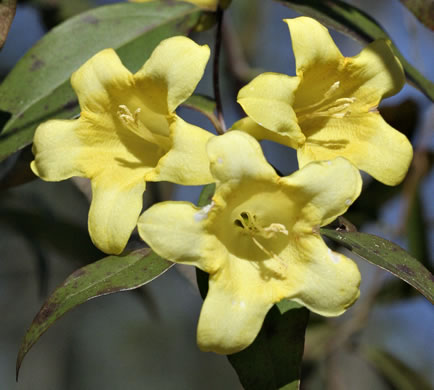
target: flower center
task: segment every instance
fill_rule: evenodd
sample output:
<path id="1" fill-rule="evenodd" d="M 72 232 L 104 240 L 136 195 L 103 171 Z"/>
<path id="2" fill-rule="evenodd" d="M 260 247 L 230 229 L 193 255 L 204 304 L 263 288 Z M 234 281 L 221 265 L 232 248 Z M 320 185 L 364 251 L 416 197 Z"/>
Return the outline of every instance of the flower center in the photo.
<path id="1" fill-rule="evenodd" d="M 248 212 L 241 212 L 239 217 L 235 219 L 234 224 L 239 227 L 243 229 L 243 233 L 248 235 L 259 249 L 265 253 L 269 256 L 277 260 L 286 267 L 285 262 L 278 256 L 273 251 L 269 250 L 262 245 L 255 236 L 258 236 L 267 239 L 273 238 L 280 233 L 288 236 L 288 231 L 284 225 L 279 223 L 271 223 L 269 226 L 265 227 L 262 226 L 258 223 L 255 215 Z"/>
<path id="2" fill-rule="evenodd" d="M 166 152 L 171 148 L 171 142 L 169 137 L 153 133 L 140 121 L 139 116 L 141 109 L 137 108 L 132 114 L 130 110 L 126 105 L 121 104 L 118 107 L 117 115 L 126 128 L 141 138 L 153 144 L 158 146 Z"/>
<path id="3" fill-rule="evenodd" d="M 319 117 L 325 117 L 342 118 L 351 114 L 350 106 L 356 101 L 356 97 L 347 97 L 336 99 L 332 98 L 337 92 L 340 86 L 340 82 L 336 81 L 326 92 L 323 98 L 317 102 L 307 106 L 295 110 L 299 122 L 308 119 Z M 330 99 L 334 99 L 330 103 L 325 103 Z"/>

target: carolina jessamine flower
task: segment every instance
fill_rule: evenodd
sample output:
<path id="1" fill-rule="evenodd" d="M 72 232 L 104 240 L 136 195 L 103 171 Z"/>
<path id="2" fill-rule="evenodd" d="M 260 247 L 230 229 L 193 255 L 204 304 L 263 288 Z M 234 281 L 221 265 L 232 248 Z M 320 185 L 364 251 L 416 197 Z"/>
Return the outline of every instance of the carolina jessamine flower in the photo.
<path id="1" fill-rule="evenodd" d="M 57 181 L 75 176 L 88 177 L 91 181 L 93 194 L 88 220 L 90 236 L 97 247 L 108 253 L 120 253 L 124 248 L 141 212 L 143 195 L 147 181 L 168 181 L 181 184 L 204 184 L 212 181 L 205 145 L 212 133 L 186 123 L 174 113 L 179 104 L 190 96 L 201 78 L 210 53 L 208 46 L 200 46 L 185 37 L 173 37 L 161 42 L 140 70 L 134 75 L 124 67 L 114 50 L 108 49 L 99 52 L 76 71 L 71 78 L 71 84 L 77 94 L 81 110 L 80 118 L 73 120 L 51 120 L 40 125 L 36 130 L 33 149 L 35 159 L 31 164 L 32 171 L 44 180 Z"/>
<path id="2" fill-rule="evenodd" d="M 139 234 L 157 254 L 174 262 L 194 265 L 209 274 L 209 289 L 200 315 L 197 337 L 201 350 L 229 354 L 242 350 L 252 343 L 259 331 L 266 314 L 273 304 L 285 298 L 295 300 L 317 313 L 327 316 L 338 316 L 359 297 L 360 275 L 356 265 L 346 257 L 329 249 L 319 235 L 319 227 L 329 223 L 345 211 L 361 192 L 361 179 L 358 170 L 343 157 L 330 161 L 310 163 L 290 176 L 279 177 L 265 159 L 257 141 L 246 133 L 234 131 L 211 139 L 207 147 L 212 173 L 217 183 L 215 195 L 209 205 L 199 209 L 189 202 L 164 202 L 154 205 L 143 213 L 138 222 Z"/>
<path id="3" fill-rule="evenodd" d="M 296 77 L 275 73 L 263 73 L 239 91 L 238 101 L 249 116 L 234 125 L 233 129 L 243 129 L 259 139 L 269 139 L 297 149 L 300 168 L 311 161 L 331 159 L 337 156 L 343 156 L 378 180 L 389 185 L 395 185 L 402 181 L 407 171 L 412 158 L 412 147 L 407 138 L 384 121 L 377 109 L 382 98 L 393 95 L 401 89 L 405 81 L 402 67 L 386 40 L 377 40 L 366 47 L 355 57 L 344 57 L 334 43 L 326 28 L 311 18 L 301 17 L 285 20 L 289 27 L 296 63 Z"/>
<path id="4" fill-rule="evenodd" d="M 205 10 L 211 11 L 215 11 L 217 9 L 218 1 L 220 0 L 175 0 L 177 1 L 181 1 L 191 3 Z M 128 0 L 131 2 L 141 3 L 153 1 L 155 0 Z"/>

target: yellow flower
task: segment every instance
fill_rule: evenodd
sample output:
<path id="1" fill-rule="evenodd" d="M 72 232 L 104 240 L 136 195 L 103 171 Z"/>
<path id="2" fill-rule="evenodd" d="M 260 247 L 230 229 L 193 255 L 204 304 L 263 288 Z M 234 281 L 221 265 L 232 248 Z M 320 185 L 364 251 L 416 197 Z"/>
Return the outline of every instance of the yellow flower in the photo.
<path id="1" fill-rule="evenodd" d="M 269 139 L 297 149 L 299 163 L 301 167 L 314 160 L 325 160 L 340 156 L 347 158 L 360 169 L 365 171 L 384 184 L 395 185 L 402 181 L 407 171 L 412 158 L 412 148 L 407 138 L 384 121 L 377 109 L 382 98 L 393 95 L 401 89 L 405 81 L 402 66 L 392 52 L 387 41 L 377 40 L 369 45 L 354 57 L 344 57 L 334 43 L 326 28 L 311 18 L 300 17 L 285 20 L 289 27 L 296 63 L 296 77 L 273 73 L 265 73 L 260 75 L 239 91 L 238 100 L 248 116 L 235 124 L 232 128 L 245 131 L 259 139 Z"/>
<path id="2" fill-rule="evenodd" d="M 219 0 L 178 0 L 176 1 L 181 1 L 191 3 L 198 6 L 200 8 L 210 11 L 216 11 L 218 3 Z M 155 0 L 128 0 L 131 2 L 141 3 L 153 1 Z"/>
<path id="3" fill-rule="evenodd" d="M 285 298 L 295 300 L 315 312 L 325 316 L 338 316 L 359 297 L 360 275 L 356 265 L 346 257 L 329 249 L 319 235 L 319 227 L 329 223 L 345 211 L 361 192 L 361 179 L 358 170 L 343 157 L 330 161 L 310 163 L 290 176 L 280 178 L 265 160 L 258 142 L 248 134 L 237 130 L 209 140 L 207 147 L 211 170 L 217 184 L 215 194 L 210 204 L 200 209 L 187 202 L 165 202 L 157 204 L 145 211 L 139 219 L 138 227 L 140 236 L 161 256 L 175 262 L 194 265 L 210 274 L 209 289 L 199 319 L 197 339 L 201 350 L 229 354 L 242 350 L 252 343 L 259 331 L 266 314 L 273 304 Z"/>
<path id="4" fill-rule="evenodd" d="M 31 164 L 32 171 L 41 178 L 48 181 L 59 181 L 75 176 L 87 177 L 91 180 L 93 196 L 89 214 L 89 233 L 95 245 L 105 252 L 118 254 L 123 250 L 142 210 L 142 199 L 147 181 L 168 181 L 181 184 L 204 184 L 212 181 L 205 144 L 212 134 L 185 122 L 174 114 L 176 107 L 190 96 L 203 74 L 210 52 L 208 46 L 199 46 L 187 37 L 174 37 L 161 42 L 141 69 L 134 75 L 124 67 L 114 50 L 108 49 L 99 52 L 76 71 L 71 78 L 71 84 L 77 94 L 81 110 L 81 116 L 75 120 L 51 120 L 40 125 L 36 130 L 33 149 L 35 159 Z"/>

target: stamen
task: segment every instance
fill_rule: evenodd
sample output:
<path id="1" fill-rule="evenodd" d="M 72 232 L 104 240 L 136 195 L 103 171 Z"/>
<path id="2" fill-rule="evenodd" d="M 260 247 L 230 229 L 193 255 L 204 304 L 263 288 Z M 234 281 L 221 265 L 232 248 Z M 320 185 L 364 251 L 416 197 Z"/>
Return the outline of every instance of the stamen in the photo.
<path id="1" fill-rule="evenodd" d="M 117 112 L 118 116 L 123 120 L 125 124 L 133 124 L 138 125 L 138 115 L 142 109 L 138 108 L 137 108 L 134 113 L 133 115 L 126 105 L 119 105 L 119 109 Z"/>
<path id="2" fill-rule="evenodd" d="M 269 227 L 263 228 L 263 230 L 265 238 L 269 238 L 273 237 L 275 233 L 281 233 L 287 235 L 288 235 L 288 231 L 283 224 L 275 223 L 273 223 L 268 226 Z"/>
<path id="3" fill-rule="evenodd" d="M 342 118 L 350 114 L 351 112 L 348 108 L 356 101 L 356 97 L 349 97 L 339 98 L 328 103 L 324 105 L 327 100 L 331 99 L 340 86 L 340 82 L 336 81 L 324 94 L 323 98 L 317 102 L 307 106 L 305 106 L 295 111 L 299 122 L 309 118 L 321 117 L 325 117 Z M 316 109 L 320 109 L 317 112 Z"/>
<path id="4" fill-rule="evenodd" d="M 281 233 L 285 235 L 289 235 L 288 231 L 284 225 L 279 223 L 271 223 L 269 226 L 265 227 L 260 226 L 256 221 L 256 216 L 251 214 L 248 212 L 242 212 L 239 219 L 238 217 L 234 222 L 235 225 L 244 229 L 246 234 L 248 234 L 256 246 L 266 254 L 276 260 L 286 268 L 287 266 L 285 262 L 276 254 L 272 251 L 265 248 L 254 236 L 260 236 L 266 239 L 273 238 L 276 234 Z"/>
<path id="5" fill-rule="evenodd" d="M 316 107 L 320 105 L 330 98 L 337 90 L 340 86 L 340 82 L 338 81 L 336 81 L 325 93 L 323 98 L 317 102 L 307 106 L 305 106 L 301 109 L 298 111 L 305 111 Z"/>
<path id="6" fill-rule="evenodd" d="M 261 236 L 268 239 L 273 237 L 276 233 L 280 233 L 288 235 L 288 231 L 283 224 L 275 223 L 270 224 L 268 227 L 263 227 L 259 225 L 256 221 L 256 216 L 252 215 L 248 212 L 242 212 L 240 215 L 241 218 L 237 218 L 234 222 L 234 224 L 246 230 L 250 234 L 260 235 Z"/>
<path id="7" fill-rule="evenodd" d="M 122 121 L 129 130 L 138 136 L 155 145 L 157 145 L 165 152 L 170 149 L 171 145 L 171 141 L 168 137 L 157 134 L 152 133 L 147 127 L 143 125 L 139 119 L 139 115 L 141 111 L 141 107 L 137 108 L 133 114 L 126 105 L 120 104 L 118 108 L 117 114 Z"/>

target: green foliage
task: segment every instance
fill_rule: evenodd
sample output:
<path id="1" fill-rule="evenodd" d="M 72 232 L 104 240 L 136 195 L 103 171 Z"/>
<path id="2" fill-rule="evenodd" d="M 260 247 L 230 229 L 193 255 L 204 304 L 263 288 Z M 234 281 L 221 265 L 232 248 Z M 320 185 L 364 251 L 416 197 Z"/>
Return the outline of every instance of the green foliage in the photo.
<path id="1" fill-rule="evenodd" d="M 153 2 L 148 4 L 122 3 L 96 8 L 69 19 L 45 35 L 18 63 L 0 86 L 0 110 L 11 113 L 12 117 L 5 126 L 0 136 L 0 160 L 31 143 L 35 129 L 43 121 L 54 118 L 70 118 L 79 113 L 79 108 L 76 96 L 69 83 L 70 75 L 89 58 L 102 49 L 109 47 L 116 49 L 125 66 L 132 71 L 137 71 L 160 41 L 171 36 L 187 33 L 197 22 L 199 14 L 198 9 L 186 3 L 176 3 L 170 6 Z"/>
<path id="2" fill-rule="evenodd" d="M 241 352 L 227 356 L 230 362 L 237 372 L 241 383 L 246 390 L 272 390 L 277 389 L 298 390 L 300 385 L 301 364 L 304 347 L 304 337 L 310 311 L 294 302 L 284 300 L 275 305 L 267 315 L 261 330 L 253 344 Z"/>
<path id="3" fill-rule="evenodd" d="M 118 256 L 109 256 L 77 270 L 72 274 L 51 294 L 35 317 L 24 337 L 17 357 L 16 370 L 17 377 L 23 360 L 26 354 L 44 333 L 60 318 L 66 313 L 77 306 L 93 298 L 118 292 L 136 289 L 148 283 L 169 269 L 173 264 L 161 258 L 148 249 L 144 249 Z"/>
<path id="4" fill-rule="evenodd" d="M 425 221 L 425 214 L 419 188 L 417 188 L 410 203 L 409 214 L 407 222 L 408 247 L 410 252 L 415 258 L 420 260 L 431 272 L 429 258 L 427 227 Z"/>
<path id="5" fill-rule="evenodd" d="M 415 259 L 407 252 L 397 245 L 380 237 L 365 233 L 338 231 L 327 229 L 321 229 L 321 234 L 340 244 L 371 263 L 392 273 L 412 286 L 427 298 L 430 302 L 434 304 L 434 277 L 419 261 Z"/>
<path id="6" fill-rule="evenodd" d="M 336 0 L 332 0 L 325 2 L 321 0 L 277 0 L 284 5 L 297 11 L 304 15 L 313 17 L 329 27 L 350 36 L 363 43 L 368 43 L 376 39 L 382 38 L 391 40 L 389 36 L 376 20 L 357 8 L 342 1 Z M 424 93 L 429 99 L 434 100 L 434 84 L 423 76 L 420 72 L 407 61 L 396 46 L 392 43 L 392 48 L 402 64 L 408 80 Z"/>

